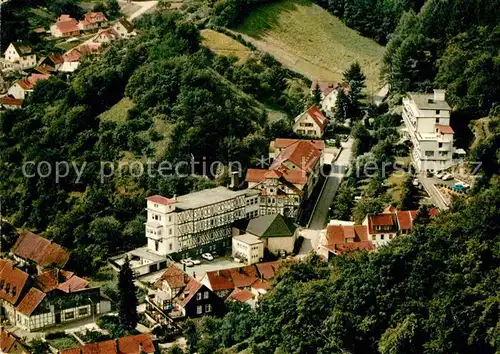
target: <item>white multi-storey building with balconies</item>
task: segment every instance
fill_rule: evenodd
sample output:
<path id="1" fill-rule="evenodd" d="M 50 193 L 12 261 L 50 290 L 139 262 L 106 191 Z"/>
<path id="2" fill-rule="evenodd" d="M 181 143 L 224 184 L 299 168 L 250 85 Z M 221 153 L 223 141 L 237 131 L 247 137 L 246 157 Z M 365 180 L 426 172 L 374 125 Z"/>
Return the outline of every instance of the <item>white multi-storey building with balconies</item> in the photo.
<path id="1" fill-rule="evenodd" d="M 200 191 L 177 197 L 169 198 L 157 195 L 152 196 L 147 198 L 147 220 L 145 227 L 148 251 L 163 256 L 179 252 L 183 257 L 189 254 L 200 254 L 231 245 L 232 230 L 231 226 L 234 221 L 257 216 L 259 208 L 259 191 L 249 189 L 237 191 L 232 191 L 224 186 Z"/>
<path id="2" fill-rule="evenodd" d="M 438 171 L 443 170 L 449 167 L 453 164 L 453 151 L 454 153 L 453 140 L 454 132 L 450 125 L 450 115 L 451 109 L 445 99 L 445 90 L 434 90 L 434 94 L 414 93 L 409 93 L 403 100 L 403 111 L 402 115 L 406 128 L 405 136 L 413 142 L 412 158 L 416 168 L 420 171 Z"/>

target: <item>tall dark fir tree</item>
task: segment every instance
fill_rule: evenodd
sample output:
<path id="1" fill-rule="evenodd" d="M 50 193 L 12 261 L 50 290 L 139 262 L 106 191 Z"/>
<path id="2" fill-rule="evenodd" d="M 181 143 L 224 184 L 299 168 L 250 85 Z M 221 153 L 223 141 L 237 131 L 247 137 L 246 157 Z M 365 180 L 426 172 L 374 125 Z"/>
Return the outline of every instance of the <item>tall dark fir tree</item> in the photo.
<path id="1" fill-rule="evenodd" d="M 321 103 L 322 98 L 322 94 L 321 89 L 318 82 L 316 84 L 312 92 L 312 103 L 317 106 L 319 107 Z"/>
<path id="2" fill-rule="evenodd" d="M 119 273 L 118 286 L 119 295 L 118 308 L 120 325 L 126 330 L 134 330 L 138 322 L 138 316 L 137 309 L 138 301 L 136 295 L 136 288 L 133 282 L 133 272 L 130 266 L 130 261 L 127 257 Z"/>
<path id="3" fill-rule="evenodd" d="M 364 75 L 358 62 L 354 62 L 347 70 L 343 72 L 343 80 L 348 83 L 350 87 L 349 94 L 349 114 L 348 114 L 350 118 L 357 118 L 361 117 L 364 105 L 362 101 L 366 96 L 363 91 L 366 86 L 365 84 L 366 76 Z"/>

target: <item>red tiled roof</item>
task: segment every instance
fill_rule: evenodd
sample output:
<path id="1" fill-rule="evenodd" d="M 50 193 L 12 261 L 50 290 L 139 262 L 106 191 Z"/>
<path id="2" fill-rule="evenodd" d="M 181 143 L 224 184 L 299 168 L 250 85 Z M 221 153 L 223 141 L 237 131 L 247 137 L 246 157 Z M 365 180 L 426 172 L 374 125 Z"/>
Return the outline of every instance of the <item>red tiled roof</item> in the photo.
<path id="1" fill-rule="evenodd" d="M 25 287 L 29 278 L 29 275 L 21 270 L 15 267 L 13 263 L 5 260 L 0 260 L 0 297 L 8 302 L 12 304 L 16 304 L 20 297 L 21 293 Z"/>
<path id="2" fill-rule="evenodd" d="M 244 287 L 249 287 L 258 277 L 256 269 L 253 265 L 243 266 L 245 267 L 233 268 L 229 269 L 233 282 L 234 286 L 239 288 Z"/>
<path id="3" fill-rule="evenodd" d="M 258 290 L 262 289 L 263 290 L 267 290 L 270 288 L 270 284 L 268 281 L 264 281 L 260 279 L 258 279 L 253 283 L 252 283 L 251 287 Z"/>
<path id="4" fill-rule="evenodd" d="M 185 307 L 199 290 L 202 286 L 202 284 L 192 278 L 186 286 L 184 290 L 183 291 L 184 294 L 187 294 L 180 304 L 180 306 Z"/>
<path id="5" fill-rule="evenodd" d="M 10 332 L 6 331 L 2 328 L 0 336 L 0 353 L 4 353 L 8 354 L 13 353 L 27 353 L 27 351 L 24 343 L 21 343 L 19 338 Z"/>
<path id="6" fill-rule="evenodd" d="M 168 205 L 173 204 L 175 203 L 175 199 L 171 198 L 167 198 L 159 195 L 155 195 L 151 196 L 146 198 L 146 199 L 151 202 L 164 205 Z"/>
<path id="7" fill-rule="evenodd" d="M 33 261 L 39 265 L 44 267 L 47 266 L 55 266 L 63 269 L 70 257 L 70 252 L 63 248 L 59 245 L 48 240 L 38 235 L 32 233 L 28 231 L 29 232 L 22 232 L 14 245 L 12 250 L 14 254 L 22 258 Z"/>
<path id="8" fill-rule="evenodd" d="M 327 123 L 327 119 L 316 106 L 312 106 L 307 110 L 307 114 L 314 120 L 318 127 L 320 127 L 321 131 L 324 131 L 324 129 Z"/>
<path id="9" fill-rule="evenodd" d="M 376 249 L 372 242 L 368 241 L 363 241 L 359 242 L 351 242 L 340 244 L 336 244 L 334 247 L 334 252 L 340 254 L 346 253 L 347 252 L 351 252 L 355 250 L 372 250 Z"/>
<path id="10" fill-rule="evenodd" d="M 154 346 L 151 333 L 145 333 L 147 334 L 142 334 L 120 338 L 116 340 L 111 340 L 89 344 L 79 347 L 64 350 L 60 350 L 60 354 L 140 354 L 140 348 L 142 349 L 142 353 L 150 354 L 155 352 Z"/>
<path id="11" fill-rule="evenodd" d="M 208 279 L 212 290 L 214 292 L 231 289 L 235 288 L 230 272 L 227 268 L 226 270 L 210 271 L 206 273 Z"/>
<path id="12" fill-rule="evenodd" d="M 241 302 L 246 302 L 250 300 L 255 298 L 255 295 L 250 291 L 245 289 L 241 289 L 235 288 L 232 293 L 228 296 L 227 301 L 233 300 Z"/>
<path id="13" fill-rule="evenodd" d="M 287 147 L 300 141 L 302 139 L 290 139 L 278 138 L 274 140 L 274 147 L 278 149 L 282 149 Z M 323 140 L 306 140 L 309 141 L 316 149 L 320 150 L 324 150 L 325 146 L 325 144 Z"/>
<path id="14" fill-rule="evenodd" d="M 101 45 L 101 43 L 84 43 L 68 51 L 63 55 L 64 61 L 70 62 L 79 61 L 82 55 L 90 54 L 94 54 L 98 53 Z"/>
<path id="15" fill-rule="evenodd" d="M 374 249 L 374 245 L 368 240 L 368 231 L 366 225 L 328 225 L 326 233 L 327 239 L 327 244 L 322 245 L 335 253 L 341 253 L 357 249 L 367 249 L 369 250 Z"/>
<path id="16" fill-rule="evenodd" d="M 86 13 L 84 16 L 84 20 L 90 24 L 98 24 L 96 23 L 104 22 L 108 20 L 105 15 L 101 12 L 92 12 L 90 13 Z"/>
<path id="17" fill-rule="evenodd" d="M 281 265 L 281 263 L 277 261 L 260 263 L 255 264 L 255 265 L 263 279 L 269 280 L 273 278 L 275 278 L 274 277 L 278 271 Z"/>
<path id="18" fill-rule="evenodd" d="M 435 215 L 439 214 L 439 210 L 435 208 L 431 208 L 429 211 L 429 215 L 432 217 L 437 216 Z"/>
<path id="19" fill-rule="evenodd" d="M 57 22 L 61 22 L 76 21 L 76 20 L 69 15 L 67 14 L 61 14 L 57 20 Z"/>
<path id="20" fill-rule="evenodd" d="M 74 275 L 69 278 L 69 279 L 62 283 L 58 284 L 58 289 L 66 293 L 69 293 L 77 291 L 84 289 L 88 286 L 89 282 L 86 280 L 75 275 Z"/>
<path id="21" fill-rule="evenodd" d="M 56 269 L 52 269 L 36 276 L 36 286 L 39 288 L 44 292 L 49 292 L 53 290 L 57 287 L 59 283 L 58 276 L 58 270 Z"/>
<path id="22" fill-rule="evenodd" d="M 19 304 L 16 309 L 29 317 L 32 313 L 39 305 L 42 302 L 46 295 L 45 293 L 37 289 L 32 287 L 23 298 Z"/>
<path id="23" fill-rule="evenodd" d="M 373 225 L 376 226 L 376 225 L 381 226 L 389 226 L 394 225 L 394 221 L 392 215 L 390 214 L 375 214 L 369 216 Z"/>
<path id="24" fill-rule="evenodd" d="M 76 32 L 80 32 L 80 29 L 78 25 L 78 21 L 74 19 L 68 19 L 68 20 L 56 22 L 55 26 L 56 26 L 61 33 L 64 34 Z"/>
<path id="25" fill-rule="evenodd" d="M 288 161 L 292 163 L 299 168 L 305 171 L 309 171 L 315 166 L 316 162 L 320 159 L 321 151 L 317 149 L 314 145 L 307 140 L 298 140 L 296 144 L 291 145 L 281 152 L 275 159 L 271 165 L 269 169 L 278 169 L 284 163 Z"/>
<path id="26" fill-rule="evenodd" d="M 7 96 L 3 96 L 1 99 L 1 103 L 4 105 L 12 105 L 21 106 L 23 102 L 23 100 L 12 97 Z"/>
<path id="27" fill-rule="evenodd" d="M 339 87 L 343 87 L 346 92 L 347 93 L 348 93 L 350 89 L 349 84 L 345 82 L 341 83 L 330 82 L 326 81 L 313 81 L 311 85 L 311 91 L 312 91 L 316 88 L 316 84 L 318 84 L 320 89 L 324 96 L 326 96 L 333 91 L 338 89 Z"/>
<path id="28" fill-rule="evenodd" d="M 249 182 L 254 182 L 259 183 L 265 180 L 266 180 L 265 174 L 266 175 L 269 171 L 270 170 L 263 169 L 259 169 L 249 168 L 247 171 L 246 177 L 246 181 Z"/>
<path id="29" fill-rule="evenodd" d="M 180 288 L 186 286 L 192 278 L 185 273 L 175 265 L 171 264 L 158 280 L 156 281 L 156 285 L 158 288 L 162 288 L 162 284 L 165 280 L 171 289 L 176 288 Z"/>
<path id="30" fill-rule="evenodd" d="M 454 131 L 451 126 L 447 125 L 436 124 L 436 130 L 442 134 L 454 134 Z"/>
<path id="31" fill-rule="evenodd" d="M 399 229 L 404 230 L 411 230 L 413 226 L 413 222 L 418 214 L 418 210 L 410 210 L 406 211 L 398 211 L 397 213 L 397 217 L 399 228 Z"/>
<path id="32" fill-rule="evenodd" d="M 17 82 L 21 88 L 26 91 L 27 90 L 32 90 L 35 86 L 38 81 L 47 79 L 51 76 L 48 74 L 38 74 L 34 73 L 28 77 L 18 81 Z"/>

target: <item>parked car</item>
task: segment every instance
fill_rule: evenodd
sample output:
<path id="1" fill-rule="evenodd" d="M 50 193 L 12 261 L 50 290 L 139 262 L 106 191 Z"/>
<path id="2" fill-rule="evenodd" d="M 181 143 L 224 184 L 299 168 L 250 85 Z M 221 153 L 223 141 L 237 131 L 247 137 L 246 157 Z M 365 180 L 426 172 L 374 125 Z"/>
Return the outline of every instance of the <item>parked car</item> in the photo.
<path id="1" fill-rule="evenodd" d="M 435 174 L 435 178 L 441 179 L 442 177 L 445 173 L 443 171 L 439 171 Z"/>
<path id="2" fill-rule="evenodd" d="M 200 265 L 201 263 L 201 261 L 197 259 L 194 259 L 190 261 L 195 265 Z"/>
<path id="3" fill-rule="evenodd" d="M 237 263 L 241 263 L 241 259 L 240 259 L 236 257 L 234 257 L 234 261 Z"/>
<path id="4" fill-rule="evenodd" d="M 429 178 L 433 177 L 433 172 L 431 171 L 426 171 L 426 177 Z"/>
<path id="5" fill-rule="evenodd" d="M 447 173 L 446 173 L 440 178 L 445 181 L 453 179 L 453 176 L 451 174 Z"/>
<path id="6" fill-rule="evenodd" d="M 217 258 L 219 258 L 219 254 L 215 251 L 211 251 L 213 252 L 211 254 L 214 259 Z"/>
<path id="7" fill-rule="evenodd" d="M 209 261 L 211 261 L 215 258 L 211 255 L 213 254 L 207 253 L 205 253 L 201 255 L 202 258 Z"/>
<path id="8" fill-rule="evenodd" d="M 184 264 L 188 267 L 193 267 L 194 265 L 195 264 L 191 261 L 185 261 Z"/>
<path id="9" fill-rule="evenodd" d="M 413 186 L 417 187 L 419 184 L 419 182 L 417 178 L 413 179 L 413 183 L 412 181 Z"/>
<path id="10" fill-rule="evenodd" d="M 459 192 L 465 192 L 466 190 L 466 188 L 461 184 L 456 184 L 452 186 L 452 190 Z"/>

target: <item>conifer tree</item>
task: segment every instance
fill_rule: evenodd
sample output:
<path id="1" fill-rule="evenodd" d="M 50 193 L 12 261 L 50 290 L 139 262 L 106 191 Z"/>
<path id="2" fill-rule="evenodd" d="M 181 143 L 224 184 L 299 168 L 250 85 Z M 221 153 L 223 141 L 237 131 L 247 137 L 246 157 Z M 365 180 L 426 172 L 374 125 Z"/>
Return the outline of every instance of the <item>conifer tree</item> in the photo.
<path id="1" fill-rule="evenodd" d="M 130 267 L 130 261 L 127 257 L 119 273 L 118 286 L 119 295 L 118 308 L 120 325 L 126 330 L 134 330 L 138 322 L 137 306 L 138 302 L 136 295 L 136 288 L 133 282 L 133 273 Z"/>

